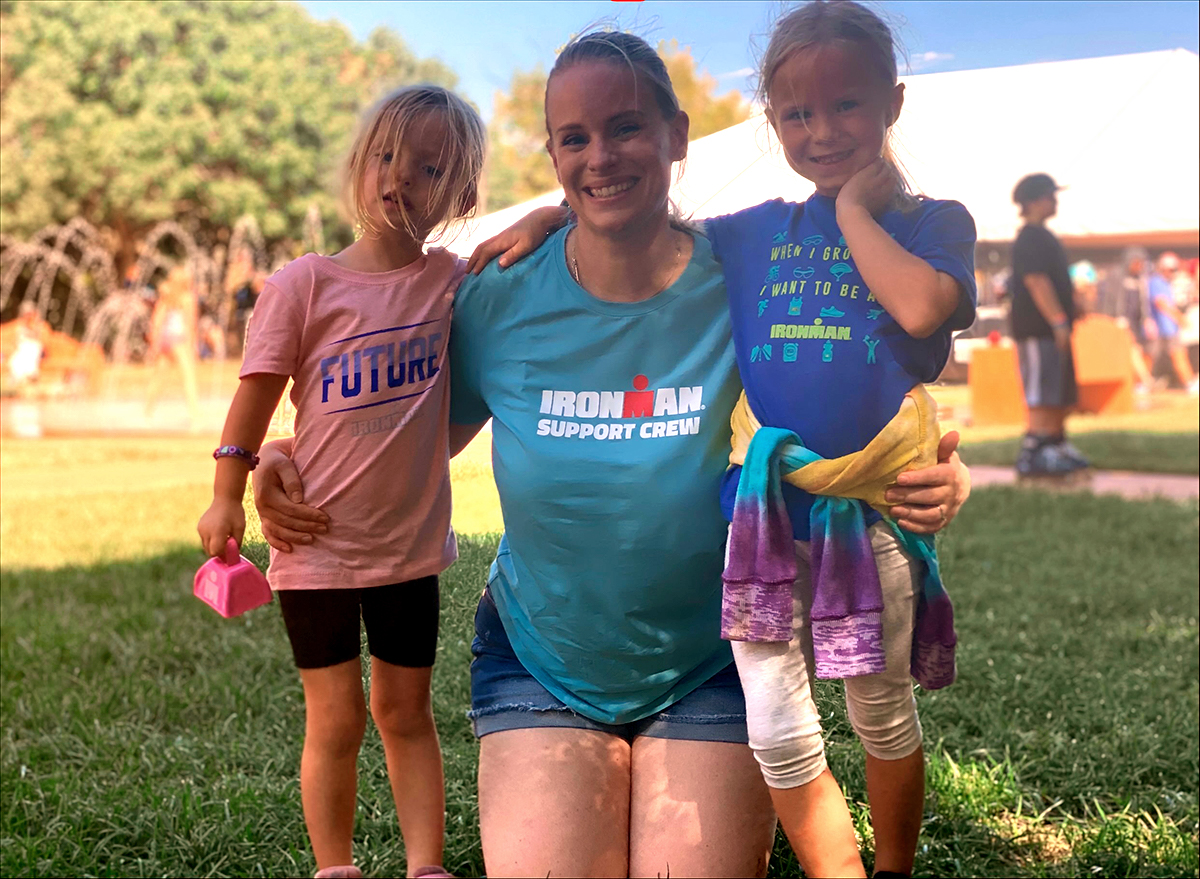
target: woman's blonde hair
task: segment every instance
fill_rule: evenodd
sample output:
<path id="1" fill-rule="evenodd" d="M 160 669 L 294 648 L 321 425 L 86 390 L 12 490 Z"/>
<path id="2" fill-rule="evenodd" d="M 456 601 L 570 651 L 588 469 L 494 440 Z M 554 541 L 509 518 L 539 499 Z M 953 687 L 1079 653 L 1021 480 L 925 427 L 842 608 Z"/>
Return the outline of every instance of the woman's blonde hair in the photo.
<path id="1" fill-rule="evenodd" d="M 434 238 L 444 233 L 452 221 L 470 216 L 474 207 L 486 149 L 486 130 L 477 112 L 464 100 L 447 89 L 433 85 L 423 84 L 400 88 L 382 98 L 365 113 L 345 164 L 344 173 L 344 197 L 349 214 L 368 236 L 377 237 L 382 231 L 371 219 L 370 200 L 378 198 L 379 194 L 364 191 L 365 173 L 373 155 L 383 152 L 398 153 L 405 138 L 431 113 L 440 113 L 449 133 L 438 160 L 445 172 L 433 183 L 432 202 L 448 204 L 445 216 L 437 218 Z M 405 229 L 416 238 L 418 229 L 400 202 L 396 206 Z M 385 215 L 384 222 L 391 228 L 396 228 Z"/>
<path id="2" fill-rule="evenodd" d="M 759 64 L 759 81 L 755 96 L 765 106 L 769 106 L 769 91 L 773 80 L 781 65 L 794 53 L 807 48 L 839 43 L 852 45 L 862 52 L 864 59 L 891 88 L 898 83 L 895 40 L 887 24 L 870 9 L 854 0 L 812 0 L 782 15 L 774 24 L 768 43 Z M 881 154 L 899 181 L 901 208 L 915 204 L 909 181 L 893 151 L 890 128 Z"/>
<path id="3" fill-rule="evenodd" d="M 581 62 L 598 60 L 627 65 L 633 73 L 642 77 L 652 88 L 656 103 L 665 121 L 672 122 L 680 110 L 680 105 L 664 62 L 655 50 L 643 39 L 633 34 L 614 30 L 595 29 L 573 38 L 560 52 L 547 78 L 547 97 L 549 90 L 549 82 L 555 75 Z M 547 133 L 550 135 L 548 113 L 546 113 Z"/>

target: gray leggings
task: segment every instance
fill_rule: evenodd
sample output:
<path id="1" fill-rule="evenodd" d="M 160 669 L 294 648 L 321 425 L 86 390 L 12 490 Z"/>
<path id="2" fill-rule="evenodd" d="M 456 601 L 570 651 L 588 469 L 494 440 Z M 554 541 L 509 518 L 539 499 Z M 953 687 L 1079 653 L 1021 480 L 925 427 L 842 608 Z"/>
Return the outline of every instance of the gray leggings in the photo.
<path id="1" fill-rule="evenodd" d="M 731 642 L 746 701 L 749 742 L 769 787 L 796 788 L 815 779 L 826 767 L 820 717 L 812 695 L 813 646 L 809 616 L 812 600 L 810 573 L 810 544 L 796 541 L 798 575 L 793 588 L 794 614 L 793 639 L 788 643 Z M 887 668 L 883 673 L 844 679 L 848 718 L 868 754 L 883 760 L 897 760 L 909 756 L 921 746 L 922 734 L 910 677 L 910 658 L 920 566 L 910 558 L 886 524 L 881 522 L 869 529 L 882 587 L 884 606 L 882 621 Z"/>

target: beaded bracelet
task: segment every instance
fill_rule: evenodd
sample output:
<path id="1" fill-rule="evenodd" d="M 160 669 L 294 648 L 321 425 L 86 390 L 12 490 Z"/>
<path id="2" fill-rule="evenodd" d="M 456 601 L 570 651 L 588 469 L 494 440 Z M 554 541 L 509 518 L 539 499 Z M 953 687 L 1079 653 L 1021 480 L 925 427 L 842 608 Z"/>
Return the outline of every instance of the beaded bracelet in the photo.
<path id="1" fill-rule="evenodd" d="M 234 445 L 223 445 L 213 452 L 213 459 L 219 459 L 223 457 L 235 457 L 241 459 L 248 465 L 252 472 L 258 465 L 260 460 L 258 455 L 244 448 Z"/>

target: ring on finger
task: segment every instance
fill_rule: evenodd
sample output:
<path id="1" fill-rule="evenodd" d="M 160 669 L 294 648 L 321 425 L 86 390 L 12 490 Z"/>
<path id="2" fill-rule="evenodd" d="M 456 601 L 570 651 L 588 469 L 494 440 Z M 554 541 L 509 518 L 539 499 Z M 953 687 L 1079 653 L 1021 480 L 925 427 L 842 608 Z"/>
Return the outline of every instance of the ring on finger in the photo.
<path id="1" fill-rule="evenodd" d="M 944 506 L 939 504 L 937 507 L 939 513 L 941 525 L 947 523 L 947 512 Z"/>

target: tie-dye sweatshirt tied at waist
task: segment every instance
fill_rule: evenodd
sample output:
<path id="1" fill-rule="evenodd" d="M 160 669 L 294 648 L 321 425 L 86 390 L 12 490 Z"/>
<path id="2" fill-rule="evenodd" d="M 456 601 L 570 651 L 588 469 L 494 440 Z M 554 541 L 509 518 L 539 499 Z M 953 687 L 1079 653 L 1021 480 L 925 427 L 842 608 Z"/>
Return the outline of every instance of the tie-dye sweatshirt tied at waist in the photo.
<path id="1" fill-rule="evenodd" d="M 941 580 L 933 536 L 903 531 L 889 516 L 884 493 L 902 471 L 935 465 L 939 438 L 935 403 L 922 384 L 907 393 L 898 412 L 862 451 L 828 460 L 809 450 L 792 431 L 760 426 L 743 393 L 732 417 L 732 465 L 742 465 L 730 532 L 722 611 L 722 637 L 729 640 L 785 642 L 793 638 L 793 585 L 798 571 L 791 527 L 780 484 L 783 479 L 817 497 L 810 514 L 812 603 L 811 618 L 816 677 L 834 679 L 884 672 L 885 664 L 881 617 L 883 606 L 882 590 L 860 499 L 880 511 L 909 555 L 924 564 L 910 668 L 913 676 L 926 690 L 947 686 L 955 680 L 955 636 L 952 605 Z"/>

